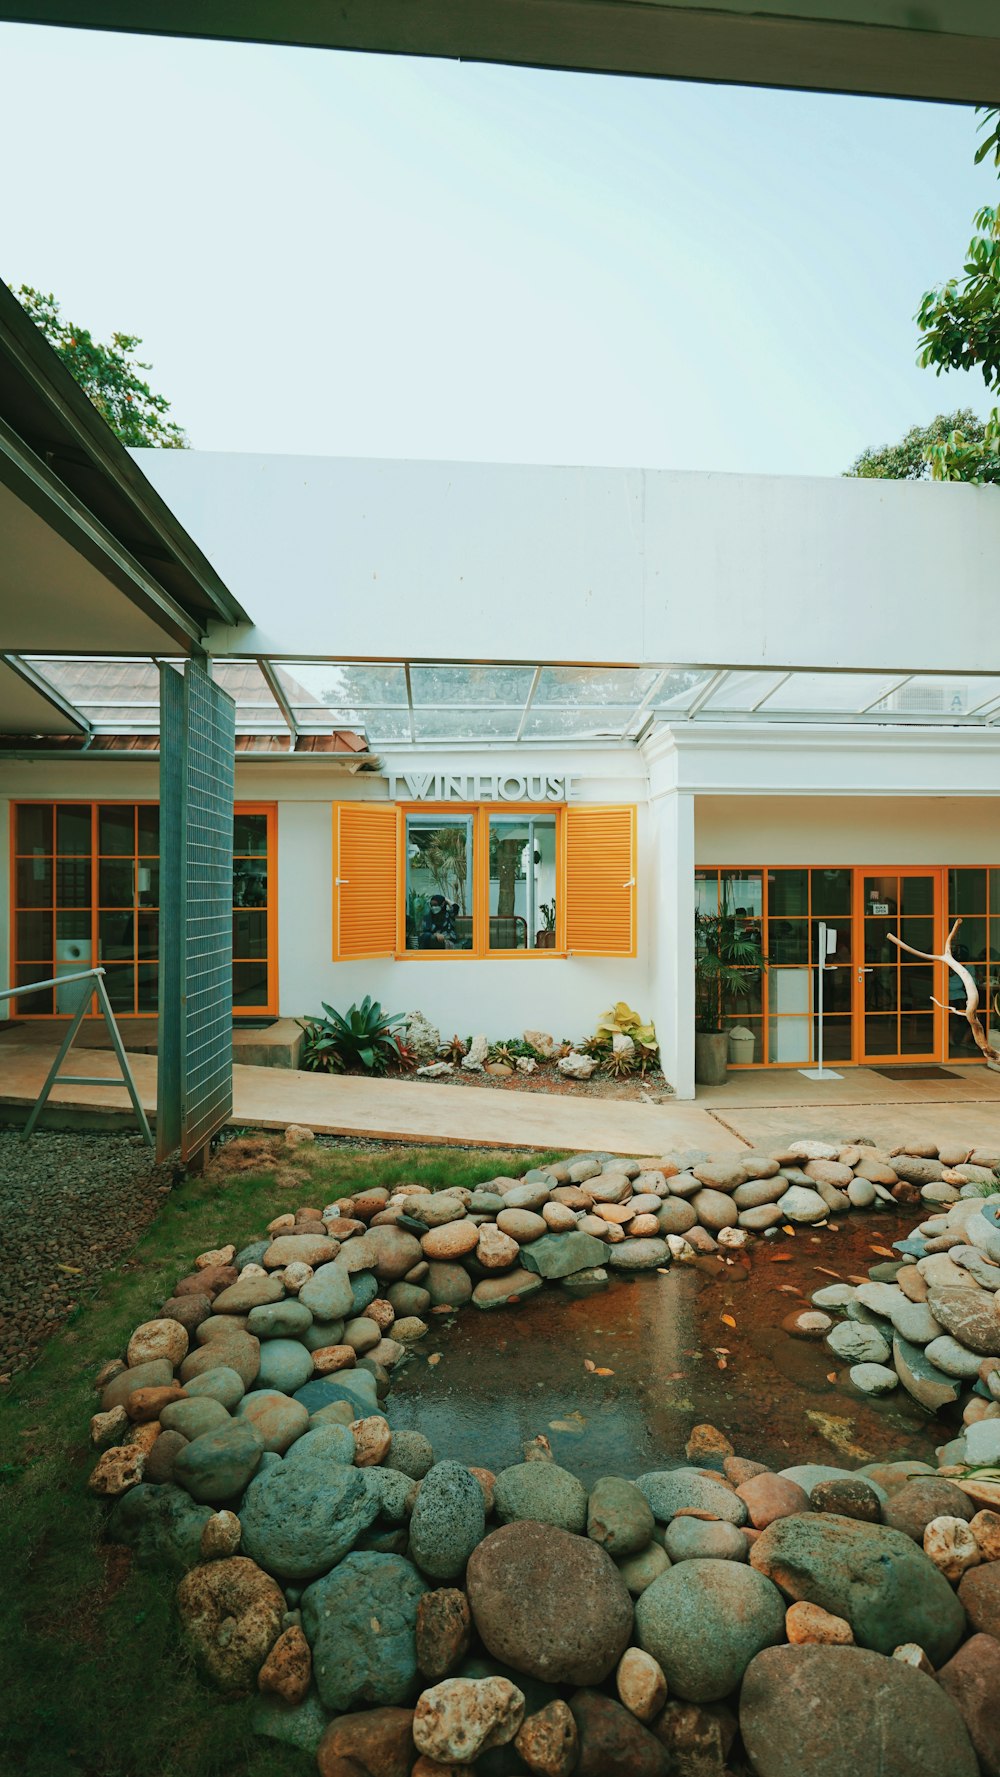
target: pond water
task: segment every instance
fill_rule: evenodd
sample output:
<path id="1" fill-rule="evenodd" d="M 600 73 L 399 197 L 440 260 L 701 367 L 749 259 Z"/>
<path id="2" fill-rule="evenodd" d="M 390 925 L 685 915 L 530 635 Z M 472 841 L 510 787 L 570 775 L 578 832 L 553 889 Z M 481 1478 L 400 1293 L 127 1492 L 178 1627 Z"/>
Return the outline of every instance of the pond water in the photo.
<path id="1" fill-rule="evenodd" d="M 386 1408 L 392 1426 L 421 1429 L 438 1455 L 495 1470 L 521 1460 L 522 1445 L 543 1433 L 556 1458 L 588 1484 L 608 1473 L 628 1476 L 685 1463 L 684 1445 L 694 1423 L 710 1422 L 726 1433 L 739 1453 L 778 1468 L 811 1460 L 852 1468 L 868 1460 L 906 1457 L 927 1460 L 950 1433 L 900 1389 L 878 1401 L 860 1396 L 849 1383 L 847 1369 L 820 1340 L 801 1340 L 781 1330 L 781 1320 L 827 1282 L 863 1279 L 910 1224 L 891 1214 L 855 1216 L 815 1234 L 807 1228 L 756 1243 L 748 1254 L 726 1263 L 714 1258 L 612 1284 L 598 1295 L 576 1301 L 550 1285 L 518 1307 L 486 1314 L 470 1306 L 453 1315 L 435 1317 L 429 1334 L 396 1372 Z"/>

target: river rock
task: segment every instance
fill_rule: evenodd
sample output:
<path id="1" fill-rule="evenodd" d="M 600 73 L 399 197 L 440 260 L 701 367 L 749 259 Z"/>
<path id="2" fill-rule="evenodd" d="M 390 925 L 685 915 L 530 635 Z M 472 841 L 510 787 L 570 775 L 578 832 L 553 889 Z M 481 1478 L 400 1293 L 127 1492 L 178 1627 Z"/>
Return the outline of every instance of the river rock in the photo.
<path id="1" fill-rule="evenodd" d="M 494 1511 L 500 1522 L 506 1524 L 520 1519 L 555 1525 L 566 1531 L 582 1533 L 586 1525 L 588 1501 L 586 1489 L 575 1476 L 555 1463 L 532 1461 L 508 1467 L 497 1475 L 494 1497 Z"/>
<path id="2" fill-rule="evenodd" d="M 529 1232 L 515 1238 L 510 1227 L 505 1231 L 500 1226 L 488 1223 L 480 1227 L 475 1256 L 478 1263 L 484 1270 L 490 1273 L 507 1270 L 517 1262 L 520 1250 L 518 1238 L 529 1240 L 538 1237 Z M 529 1212 L 509 1211 L 503 1213 L 510 1217 L 521 1217 Z M 543 1230 L 549 1224 L 542 1222 Z"/>
<path id="3" fill-rule="evenodd" d="M 740 1730 L 756 1777 L 789 1777 L 790 1773 L 806 1772 L 813 1777 L 944 1777 L 976 1777 L 977 1763 L 959 1712 L 933 1679 L 907 1665 L 861 1648 L 806 1645 L 773 1647 L 759 1654 L 746 1672 L 740 1699 Z"/>
<path id="4" fill-rule="evenodd" d="M 645 1549 L 635 1555 L 618 1560 L 618 1569 L 631 1597 L 638 1597 L 657 1578 L 670 1567 L 671 1562 L 663 1547 L 653 1540 Z"/>
<path id="5" fill-rule="evenodd" d="M 308 1307 L 295 1297 L 289 1297 L 279 1302 L 261 1305 L 251 1310 L 247 1320 L 247 1331 L 262 1341 L 277 1339 L 296 1339 L 313 1323 L 313 1317 Z"/>
<path id="6" fill-rule="evenodd" d="M 246 1557 L 237 1556 L 194 1567 L 180 1583 L 177 1593 L 177 1611 L 200 1668 L 213 1683 L 228 1691 L 247 1690 L 254 1686 L 260 1669 L 281 1631 L 286 1602 L 276 1582 Z"/>
<path id="7" fill-rule="evenodd" d="M 461 1264 L 438 1261 L 429 1263 L 425 1284 L 433 1306 L 461 1307 L 471 1299 L 473 1285 L 468 1273 Z"/>
<path id="8" fill-rule="evenodd" d="M 826 1344 L 838 1357 L 852 1364 L 872 1364 L 887 1365 L 892 1354 L 889 1344 L 876 1327 L 853 1321 L 845 1321 L 837 1324 L 826 1337 Z"/>
<path id="9" fill-rule="evenodd" d="M 263 1451 L 263 1445 L 254 1427 L 248 1423 L 232 1420 L 225 1425 L 194 1438 L 176 1457 L 173 1467 L 174 1478 L 199 1502 L 215 1504 L 235 1498 L 247 1484 L 258 1468 Z"/>
<path id="10" fill-rule="evenodd" d="M 417 1661 L 420 1672 L 433 1681 L 440 1680 L 452 1672 L 466 1656 L 471 1638 L 471 1614 L 465 1593 L 457 1588 L 442 1588 L 423 1593 L 418 1603 L 415 1632 Z"/>
<path id="11" fill-rule="evenodd" d="M 666 1241 L 657 1237 L 637 1237 L 628 1239 L 619 1245 L 613 1245 L 605 1255 L 605 1261 L 613 1270 L 628 1272 L 655 1270 L 670 1263 L 670 1251 Z"/>
<path id="12" fill-rule="evenodd" d="M 230 1415 L 226 1408 L 216 1399 L 209 1397 L 185 1397 L 180 1400 L 170 1402 L 161 1410 L 160 1423 L 163 1430 L 180 1432 L 188 1442 L 230 1423 Z"/>
<path id="13" fill-rule="evenodd" d="M 416 1480 L 422 1480 L 434 1464 L 435 1458 L 432 1444 L 422 1433 L 412 1430 L 399 1430 L 392 1433 L 389 1453 L 385 1460 L 385 1466 Z"/>
<path id="14" fill-rule="evenodd" d="M 983 1356 L 1000 1355 L 1000 1316 L 995 1311 L 992 1296 L 977 1287 L 966 1289 L 930 1289 L 929 1306 L 936 1320 L 964 1346 Z"/>
<path id="15" fill-rule="evenodd" d="M 220 1365 L 188 1380 L 185 1386 L 185 1393 L 189 1399 L 211 1398 L 232 1413 L 243 1397 L 245 1391 L 242 1379 L 236 1371 L 225 1365 Z"/>
<path id="16" fill-rule="evenodd" d="M 663 1533 L 663 1548 L 671 1563 L 701 1559 L 746 1561 L 749 1549 L 748 1539 L 742 1530 L 730 1523 L 720 1520 L 706 1520 L 685 1516 L 673 1518 Z"/>
<path id="17" fill-rule="evenodd" d="M 927 1357 L 924 1349 L 910 1343 L 897 1334 L 893 1340 L 892 1354 L 894 1366 L 904 1387 L 922 1405 L 934 1413 L 956 1401 L 959 1395 L 959 1385 L 937 1368 Z"/>
<path id="18" fill-rule="evenodd" d="M 163 1568 L 178 1574 L 187 1571 L 199 1561 L 202 1531 L 212 1515 L 210 1507 L 195 1503 L 185 1489 L 171 1484 L 152 1485 L 142 1482 L 128 1490 L 112 1503 L 107 1519 L 106 1535 L 108 1542 L 123 1544 L 132 1550 L 138 1565 L 147 1568 Z"/>
<path id="19" fill-rule="evenodd" d="M 638 1553 L 649 1544 L 653 1536 L 655 1521 L 648 1500 L 632 1482 L 616 1477 L 604 1477 L 594 1483 L 587 1502 L 586 1534 L 616 1559 Z"/>
<path id="20" fill-rule="evenodd" d="M 313 1372 L 313 1357 L 296 1339 L 274 1338 L 262 1343 L 257 1383 L 257 1388 L 264 1390 L 275 1390 L 290 1396 L 308 1381 Z"/>
<path id="21" fill-rule="evenodd" d="M 522 1264 L 527 1270 L 543 1278 L 558 1279 L 577 1271 L 603 1265 L 608 1257 L 607 1250 L 603 1242 L 579 1230 L 565 1234 L 545 1234 L 522 1252 Z"/>
<path id="22" fill-rule="evenodd" d="M 755 1178 L 739 1186 L 733 1193 L 732 1200 L 739 1211 L 757 1208 L 777 1202 L 784 1194 L 787 1188 L 787 1183 L 781 1176 L 771 1176 Z"/>
<path id="23" fill-rule="evenodd" d="M 171 1318 L 163 1318 L 145 1322 L 136 1328 L 129 1340 L 126 1353 L 127 1363 L 132 1368 L 164 1358 L 173 1368 L 182 1361 L 188 1350 L 188 1333 L 179 1322 Z"/>
<path id="24" fill-rule="evenodd" d="M 731 1489 L 693 1469 L 681 1468 L 667 1471 L 653 1471 L 639 1476 L 635 1484 L 647 1499 L 657 1520 L 662 1523 L 668 1523 L 678 1511 L 695 1510 L 740 1526 L 746 1523 L 748 1515 L 746 1505 Z"/>
<path id="25" fill-rule="evenodd" d="M 258 1389 L 246 1394 L 237 1407 L 236 1416 L 238 1421 L 246 1421 L 253 1427 L 264 1449 L 283 1455 L 295 1441 L 308 1431 L 309 1414 L 306 1408 L 286 1394 L 274 1389 Z"/>
<path id="26" fill-rule="evenodd" d="M 124 1368 L 107 1383 L 101 1393 L 101 1409 L 107 1412 L 118 1406 L 123 1406 L 132 1392 L 141 1388 L 170 1386 L 174 1380 L 171 1362 L 165 1358 L 159 1358 L 128 1368 Z"/>
<path id="27" fill-rule="evenodd" d="M 1000 1694 L 1000 1644 L 991 1636 L 977 1633 L 968 1640 L 936 1675 L 938 1684 L 955 1705 L 963 1719 L 984 1777 L 996 1777 L 1000 1770 L 1000 1714 L 997 1709 L 997 1699 Z"/>
<path id="28" fill-rule="evenodd" d="M 619 1703 L 597 1691 L 580 1690 L 572 1697 L 569 1705 L 577 1731 L 579 1750 L 574 1777 L 665 1777 L 668 1767 L 667 1753 L 653 1734 Z"/>
<path id="29" fill-rule="evenodd" d="M 421 1244 L 423 1255 L 428 1261 L 444 1261 L 453 1262 L 474 1251 L 479 1241 L 479 1228 L 476 1222 L 466 1217 L 463 1221 L 451 1222 L 432 1230 L 422 1237 Z"/>
<path id="30" fill-rule="evenodd" d="M 715 1233 L 725 1227 L 735 1226 L 738 1218 L 738 1208 L 732 1197 L 717 1189 L 706 1188 L 697 1192 L 691 1201 L 698 1223 Z"/>
<path id="31" fill-rule="evenodd" d="M 514 1748 L 529 1771 L 539 1777 L 571 1777 L 576 1770 L 579 1756 L 579 1746 L 576 1725 L 568 1705 L 560 1698 L 526 1717 L 515 1738 Z"/>
<path id="32" fill-rule="evenodd" d="M 360 1705 L 400 1705 L 411 1696 L 417 1676 L 415 1629 L 419 1600 L 428 1588 L 415 1567 L 401 1556 L 359 1551 L 346 1555 L 334 1569 L 305 1589 L 301 1603 L 303 1628 L 313 1650 L 313 1668 L 320 1699 L 329 1710 L 349 1711 Z"/>
<path id="33" fill-rule="evenodd" d="M 380 1503 L 359 1472 L 312 1452 L 296 1461 L 288 1461 L 267 1469 L 250 1485 L 240 1506 L 244 1552 L 280 1579 L 296 1582 L 317 1578 L 341 1560 L 377 1517 Z"/>
<path id="34" fill-rule="evenodd" d="M 963 1379 L 974 1379 L 978 1377 L 981 1359 L 978 1353 L 968 1350 L 956 1337 L 946 1334 L 937 1337 L 926 1346 L 927 1359 L 947 1375 Z"/>
<path id="35" fill-rule="evenodd" d="M 254 1306 L 280 1301 L 285 1294 L 283 1283 L 271 1276 L 250 1274 L 239 1278 L 236 1282 L 220 1292 L 213 1300 L 213 1312 L 216 1316 L 228 1314 L 248 1314 Z"/>
<path id="36" fill-rule="evenodd" d="M 817 1191 L 809 1187 L 797 1185 L 791 1185 L 778 1201 L 778 1206 L 784 1219 L 801 1224 L 812 1224 L 826 1219 L 830 1213 L 827 1205 Z"/>
<path id="37" fill-rule="evenodd" d="M 849 1370 L 850 1381 L 861 1393 L 873 1396 L 883 1396 L 890 1393 L 898 1387 L 899 1379 L 894 1369 L 886 1365 L 869 1362 L 852 1365 Z"/>
<path id="38" fill-rule="evenodd" d="M 351 1403 L 356 1409 L 354 1417 L 360 1417 L 378 1412 L 378 1396 L 375 1376 L 359 1366 L 353 1369 L 339 1371 L 331 1376 L 313 1379 L 297 1390 L 294 1398 L 306 1406 L 311 1415 L 334 1402 L 342 1401 Z"/>
<path id="39" fill-rule="evenodd" d="M 984 1213 L 982 1204 L 978 1210 L 970 1215 L 965 1223 L 965 1234 L 969 1242 L 995 1264 L 1000 1264 L 1000 1223 Z M 995 1198 L 992 1207 L 997 1207 Z"/>
<path id="40" fill-rule="evenodd" d="M 778 1588 L 757 1570 L 731 1561 L 691 1560 L 670 1568 L 642 1594 L 635 1605 L 637 1642 L 660 1663 L 671 1694 L 696 1702 L 720 1701 L 738 1686 L 749 1663 L 759 1651 L 784 1639 L 785 1606 Z"/>
<path id="41" fill-rule="evenodd" d="M 214 1337 L 198 1350 L 190 1351 L 183 1361 L 180 1371 L 180 1379 L 186 1385 L 193 1379 L 221 1366 L 236 1370 L 245 1389 L 252 1387 L 258 1375 L 260 1358 L 260 1343 L 258 1339 L 235 1326 L 232 1333 L 225 1337 Z"/>
<path id="42" fill-rule="evenodd" d="M 303 1235 L 290 1233 L 278 1235 L 266 1249 L 260 1262 L 267 1270 L 281 1269 L 292 1263 L 303 1263 L 315 1269 L 337 1258 L 340 1248 L 340 1242 L 327 1236 L 315 1234 Z"/>
<path id="43" fill-rule="evenodd" d="M 737 1495 L 746 1505 L 751 1524 L 761 1530 L 777 1519 L 808 1511 L 810 1507 L 809 1495 L 794 1481 L 782 1475 L 766 1472 L 737 1485 Z"/>
<path id="44" fill-rule="evenodd" d="M 489 1653 L 515 1670 L 552 1683 L 596 1684 L 608 1677 L 631 1639 L 633 1612 L 629 1591 L 610 1557 L 596 1543 L 553 1526 L 517 1520 L 488 1535 L 473 1552 L 468 1565 L 466 1587 L 476 1628 Z"/>
<path id="45" fill-rule="evenodd" d="M 902 1641 L 914 1641 L 925 1648 L 935 1667 L 948 1658 L 961 1638 L 964 1622 L 963 1611 L 946 1580 L 910 1538 L 896 1529 L 816 1514 L 777 1520 L 762 1533 L 750 1549 L 751 1567 L 773 1580 L 791 1600 L 805 1599 L 849 1621 L 858 1644 L 888 1655 Z"/>
<path id="46" fill-rule="evenodd" d="M 519 1267 L 498 1276 L 485 1278 L 475 1285 L 471 1298 L 474 1305 L 481 1310 L 490 1311 L 514 1305 L 543 1288 L 543 1279 L 537 1272 Z M 534 1247 L 528 1248 L 524 1256 L 536 1250 L 540 1243 L 536 1242 Z M 576 1236 L 560 1236 L 552 1238 L 571 1239 Z"/>
<path id="47" fill-rule="evenodd" d="M 490 1748 L 506 1745 L 513 1739 L 521 1725 L 525 1707 L 525 1696 L 509 1679 L 497 1676 L 478 1679 L 457 1677 L 445 1679 L 422 1693 L 417 1702 L 413 1723 L 413 1738 L 418 1751 L 439 1764 L 468 1764 Z"/>
<path id="48" fill-rule="evenodd" d="M 461 1579 L 473 1550 L 485 1535 L 485 1503 L 482 1487 L 466 1467 L 454 1461 L 444 1461 L 434 1465 L 422 1481 L 410 1522 L 410 1554 L 417 1566 L 433 1580 Z"/>
<path id="49" fill-rule="evenodd" d="M 963 1576 L 958 1589 L 958 1598 L 968 1615 L 969 1620 L 974 1630 L 990 1635 L 1000 1643 L 1000 1562 L 989 1562 L 972 1569 Z"/>
<path id="50" fill-rule="evenodd" d="M 339 1258 L 316 1269 L 312 1278 L 300 1289 L 297 1301 L 306 1307 L 317 1322 L 343 1321 L 353 1313 L 353 1293 L 350 1272 Z"/>

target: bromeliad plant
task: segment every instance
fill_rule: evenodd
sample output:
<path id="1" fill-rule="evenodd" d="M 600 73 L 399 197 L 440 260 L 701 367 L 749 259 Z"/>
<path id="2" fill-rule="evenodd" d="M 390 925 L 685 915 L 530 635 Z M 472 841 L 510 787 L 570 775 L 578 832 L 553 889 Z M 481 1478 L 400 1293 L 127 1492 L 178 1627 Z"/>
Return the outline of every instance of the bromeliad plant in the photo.
<path id="1" fill-rule="evenodd" d="M 410 1054 L 397 1031 L 406 1023 L 406 1014 L 387 1015 L 379 1003 L 366 996 L 359 1006 L 355 1003 L 343 1015 L 322 1001 L 325 1017 L 298 1020 L 306 1034 L 300 1065 L 312 1071 L 340 1072 L 361 1070 L 380 1076 L 391 1070 L 407 1071 Z"/>
<path id="2" fill-rule="evenodd" d="M 727 913 L 695 915 L 696 938 L 695 984 L 696 988 L 696 1030 L 701 1033 L 718 1033 L 724 1031 L 732 1014 L 726 1004 L 734 998 L 746 999 L 754 989 L 756 973 L 767 968 L 768 960 L 763 951 L 758 929 L 748 925 L 745 917 Z"/>

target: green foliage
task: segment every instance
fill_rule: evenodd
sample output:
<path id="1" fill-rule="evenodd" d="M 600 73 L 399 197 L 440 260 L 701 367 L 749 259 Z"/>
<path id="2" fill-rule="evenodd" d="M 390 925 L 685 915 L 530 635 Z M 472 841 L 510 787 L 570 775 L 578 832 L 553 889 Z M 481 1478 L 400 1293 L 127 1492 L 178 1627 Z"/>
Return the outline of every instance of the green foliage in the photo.
<path id="1" fill-rule="evenodd" d="M 63 320 L 59 303 L 52 294 L 45 295 L 23 284 L 15 293 L 24 310 L 44 334 L 57 355 L 120 440 L 129 447 L 187 448 L 188 440 L 182 429 L 170 416 L 170 404 L 164 396 L 154 393 L 139 373 L 152 367 L 134 356 L 142 341 L 138 336 L 115 332 L 107 345 L 95 340 L 88 330 Z"/>
<path id="2" fill-rule="evenodd" d="M 974 233 L 967 250 L 962 276 L 949 279 L 943 286 L 924 293 L 916 318 L 920 327 L 919 362 L 939 374 L 951 369 L 980 370 L 988 390 L 1000 392 L 1000 208 L 988 204 L 975 213 Z M 1000 483 L 1000 409 L 992 410 L 981 441 L 966 433 L 932 444 L 928 455 L 934 479 Z M 977 164 L 991 156 L 995 167 L 1000 170 L 1000 108 L 984 110 L 984 137 L 975 156 Z"/>
<path id="3" fill-rule="evenodd" d="M 756 972 L 768 967 L 756 929 L 747 931 L 745 919 L 729 913 L 713 914 L 696 914 L 696 1030 L 705 1033 L 719 1032 L 725 1028 L 724 1005 L 729 998 L 746 998 L 752 990 Z"/>
<path id="4" fill-rule="evenodd" d="M 392 1068 L 407 1069 L 410 1053 L 396 1032 L 406 1021 L 406 1014 L 385 1014 L 379 1002 L 366 995 L 360 1006 L 354 1004 L 343 1015 L 322 1001 L 325 1017 L 298 1020 L 306 1034 L 301 1066 L 312 1071 L 340 1072 L 360 1069 L 380 1076 Z"/>
<path id="5" fill-rule="evenodd" d="M 944 446 L 950 449 L 982 447 L 989 426 L 967 407 L 950 414 L 940 414 L 926 426 L 913 425 L 896 444 L 867 449 L 858 456 L 845 474 L 847 478 L 903 480 L 930 480 L 933 475 L 932 453 Z"/>

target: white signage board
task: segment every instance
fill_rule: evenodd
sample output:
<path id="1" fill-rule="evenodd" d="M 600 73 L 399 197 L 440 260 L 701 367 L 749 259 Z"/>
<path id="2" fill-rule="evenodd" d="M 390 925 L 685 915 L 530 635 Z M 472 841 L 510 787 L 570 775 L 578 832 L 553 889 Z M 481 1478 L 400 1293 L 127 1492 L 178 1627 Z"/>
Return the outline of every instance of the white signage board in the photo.
<path id="1" fill-rule="evenodd" d="M 573 799 L 573 777 L 563 774 L 469 774 L 409 772 L 387 774 L 390 799 L 437 802 L 463 802 L 561 803 Z"/>

